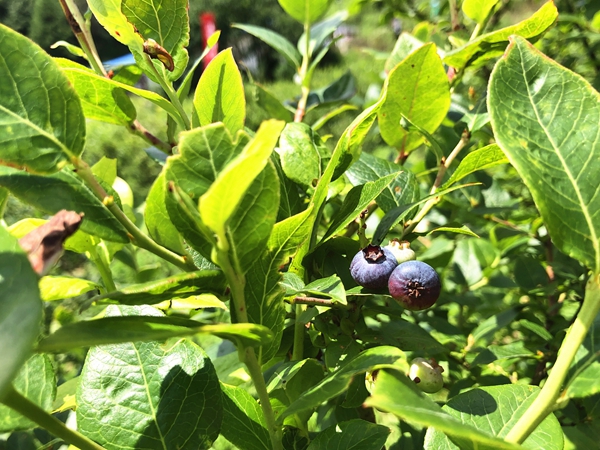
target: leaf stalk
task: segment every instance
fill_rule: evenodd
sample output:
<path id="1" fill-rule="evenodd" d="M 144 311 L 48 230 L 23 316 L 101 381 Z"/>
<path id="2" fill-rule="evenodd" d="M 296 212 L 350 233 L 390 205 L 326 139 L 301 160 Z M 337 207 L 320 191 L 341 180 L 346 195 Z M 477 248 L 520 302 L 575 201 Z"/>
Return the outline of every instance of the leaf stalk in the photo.
<path id="1" fill-rule="evenodd" d="M 600 309 L 600 273 L 592 275 L 588 281 L 582 306 L 576 318 L 560 348 L 556 362 L 550 373 L 549 377 L 536 398 L 527 410 L 508 433 L 505 438 L 506 441 L 521 444 L 554 409 L 561 394 L 561 388 L 577 352 L 593 323 Z"/>
<path id="2" fill-rule="evenodd" d="M 44 410 L 39 406 L 17 391 L 11 386 L 1 402 L 42 427 L 52 434 L 60 438 L 66 442 L 82 450 L 105 450 L 105 448 L 94 442 L 76 431 L 70 429 L 63 423 Z"/>

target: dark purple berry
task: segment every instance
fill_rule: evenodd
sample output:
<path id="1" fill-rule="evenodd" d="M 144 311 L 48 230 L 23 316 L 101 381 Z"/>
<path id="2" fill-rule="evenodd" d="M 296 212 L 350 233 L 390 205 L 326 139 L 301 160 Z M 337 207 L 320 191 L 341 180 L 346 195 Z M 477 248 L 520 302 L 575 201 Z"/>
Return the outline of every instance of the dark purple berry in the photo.
<path id="1" fill-rule="evenodd" d="M 374 290 L 384 290 L 387 286 L 389 276 L 397 265 L 396 257 L 388 250 L 379 246 L 369 245 L 358 252 L 354 257 L 350 266 L 350 271 L 353 278 L 359 285 Z"/>
<path id="2" fill-rule="evenodd" d="M 417 311 L 429 308 L 436 302 L 440 294 L 441 288 L 441 283 L 437 272 L 429 265 L 420 261 L 413 260 L 401 263 L 397 266 L 389 277 L 388 286 L 390 294 L 406 309 Z"/>

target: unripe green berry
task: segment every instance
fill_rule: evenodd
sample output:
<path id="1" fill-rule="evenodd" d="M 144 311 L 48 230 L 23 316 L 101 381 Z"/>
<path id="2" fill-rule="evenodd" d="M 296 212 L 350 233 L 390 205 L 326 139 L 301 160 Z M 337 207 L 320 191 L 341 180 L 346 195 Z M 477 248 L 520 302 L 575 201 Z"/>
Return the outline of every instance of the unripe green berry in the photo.
<path id="1" fill-rule="evenodd" d="M 416 255 L 414 251 L 410 247 L 410 243 L 407 241 L 400 241 L 397 239 L 392 239 L 387 246 L 383 247 L 390 251 L 395 257 L 399 265 L 400 264 L 407 261 L 416 259 Z"/>
<path id="2" fill-rule="evenodd" d="M 427 393 L 435 393 L 442 389 L 443 385 L 443 380 L 442 376 L 443 368 L 439 366 L 435 360 L 426 360 L 428 359 L 418 357 L 412 360 L 409 372 L 409 378 L 416 383 L 419 389 Z"/>

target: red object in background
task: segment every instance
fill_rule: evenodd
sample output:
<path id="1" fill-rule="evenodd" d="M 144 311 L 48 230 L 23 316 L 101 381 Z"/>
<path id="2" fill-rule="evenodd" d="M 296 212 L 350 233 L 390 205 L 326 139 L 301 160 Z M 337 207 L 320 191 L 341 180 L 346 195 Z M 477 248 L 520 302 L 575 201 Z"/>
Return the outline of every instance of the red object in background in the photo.
<path id="1" fill-rule="evenodd" d="M 202 13 L 199 18 L 202 36 L 203 44 L 206 48 L 209 37 L 216 31 L 216 21 L 214 13 L 207 12 L 209 13 Z M 218 53 L 218 42 L 210 50 L 202 62 L 205 69 L 207 66 Z"/>

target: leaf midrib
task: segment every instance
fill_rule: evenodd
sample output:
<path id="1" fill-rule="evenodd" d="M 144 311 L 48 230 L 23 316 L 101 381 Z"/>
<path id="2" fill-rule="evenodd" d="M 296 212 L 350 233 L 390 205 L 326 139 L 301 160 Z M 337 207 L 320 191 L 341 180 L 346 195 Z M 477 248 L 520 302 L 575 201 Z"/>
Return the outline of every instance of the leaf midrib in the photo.
<path id="1" fill-rule="evenodd" d="M 562 155 L 547 129 L 543 124 L 537 108 L 530 91 L 530 87 L 526 80 L 525 75 L 527 71 L 524 65 L 524 54 L 519 47 L 519 51 L 524 82 L 527 91 L 527 95 L 539 124 L 560 161 L 567 176 L 572 185 L 575 192 L 588 227 L 590 231 L 592 243 L 595 253 L 596 270 L 600 269 L 600 241 L 597 237 L 592 219 L 581 195 L 579 188 Z"/>

